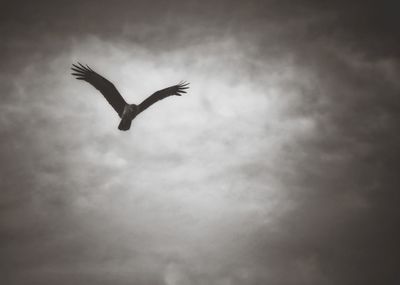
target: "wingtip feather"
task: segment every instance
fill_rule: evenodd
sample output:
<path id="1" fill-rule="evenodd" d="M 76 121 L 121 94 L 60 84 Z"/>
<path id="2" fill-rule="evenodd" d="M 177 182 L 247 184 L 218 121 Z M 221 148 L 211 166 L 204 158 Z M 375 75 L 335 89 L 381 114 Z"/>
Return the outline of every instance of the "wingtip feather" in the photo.
<path id="1" fill-rule="evenodd" d="M 71 69 L 76 70 L 81 72 L 85 72 L 85 70 L 84 70 L 80 67 L 74 64 L 72 65 L 75 67 L 71 67 Z"/>

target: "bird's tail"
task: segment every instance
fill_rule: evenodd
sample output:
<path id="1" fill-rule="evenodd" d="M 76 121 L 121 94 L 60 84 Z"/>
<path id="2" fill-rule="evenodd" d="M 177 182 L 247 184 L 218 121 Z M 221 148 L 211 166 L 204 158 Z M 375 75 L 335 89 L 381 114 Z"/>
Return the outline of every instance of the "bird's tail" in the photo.
<path id="1" fill-rule="evenodd" d="M 122 118 L 118 127 L 118 129 L 122 131 L 126 131 L 130 129 L 132 120 L 128 118 Z"/>

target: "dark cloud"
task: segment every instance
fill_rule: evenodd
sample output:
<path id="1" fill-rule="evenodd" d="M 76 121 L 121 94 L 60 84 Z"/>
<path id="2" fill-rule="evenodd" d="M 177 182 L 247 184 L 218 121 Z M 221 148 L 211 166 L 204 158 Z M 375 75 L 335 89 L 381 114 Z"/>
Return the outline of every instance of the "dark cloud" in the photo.
<path id="1" fill-rule="evenodd" d="M 3 4 L 1 12 L 1 51 L 0 88 L 3 102 L 0 108 L 1 158 L 0 203 L 0 281 L 7 284 L 305 284 L 395 284 L 400 278 L 396 268 L 399 234 L 398 192 L 400 100 L 397 3 L 393 1 L 163 1 L 74 1 L 62 2 L 38 1 L 30 5 L 16 1 Z M 77 59 L 87 62 L 116 84 L 130 102 L 176 81 L 187 78 L 192 84 L 189 95 L 173 102 L 165 102 L 136 120 L 131 132 L 122 134 L 116 130 L 117 119 L 94 89 L 70 78 L 68 67 Z"/>

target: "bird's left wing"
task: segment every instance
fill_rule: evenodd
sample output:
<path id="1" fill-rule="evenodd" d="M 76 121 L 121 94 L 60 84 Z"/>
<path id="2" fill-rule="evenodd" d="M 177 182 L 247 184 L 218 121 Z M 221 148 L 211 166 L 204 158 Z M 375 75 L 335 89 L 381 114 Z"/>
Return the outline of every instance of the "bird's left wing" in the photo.
<path id="1" fill-rule="evenodd" d="M 119 115 L 121 118 L 125 105 L 127 104 L 119 92 L 116 88 L 113 83 L 103 77 L 94 71 L 88 66 L 84 66 L 78 62 L 79 65 L 73 64 L 73 67 L 71 69 L 75 72 L 71 74 L 77 77 L 76 79 L 85 81 L 89 83 L 101 92 L 106 99 L 109 103 Z"/>
<path id="2" fill-rule="evenodd" d="M 190 84 L 185 82 L 180 82 L 179 84 L 172 86 L 169 87 L 158 91 L 149 96 L 149 97 L 139 104 L 139 112 L 143 111 L 158 101 L 163 99 L 169 96 L 175 95 L 180 96 L 186 92 L 185 90 L 189 88 L 188 85 Z"/>

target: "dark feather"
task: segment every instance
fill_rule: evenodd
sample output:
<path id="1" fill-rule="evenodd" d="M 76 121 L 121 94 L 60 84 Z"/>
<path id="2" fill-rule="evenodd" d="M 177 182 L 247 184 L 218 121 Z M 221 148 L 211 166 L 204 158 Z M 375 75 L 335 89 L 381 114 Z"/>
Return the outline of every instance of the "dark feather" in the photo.
<path id="1" fill-rule="evenodd" d="M 121 118 L 125 105 L 127 104 L 121 95 L 112 83 L 97 73 L 92 70 L 88 65 L 84 66 L 78 62 L 78 64 L 73 64 L 72 70 L 75 72 L 71 73 L 79 80 L 84 80 L 92 85 L 101 92 L 106 99 L 115 110 Z"/>
<path id="2" fill-rule="evenodd" d="M 185 82 L 180 82 L 179 84 L 160 90 L 154 93 L 142 102 L 139 106 L 139 112 L 143 111 L 158 101 L 163 99 L 169 96 L 175 95 L 180 96 L 186 92 L 185 90 L 189 88 L 188 85 L 190 84 Z"/>

